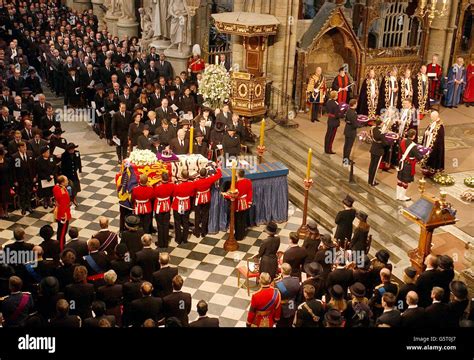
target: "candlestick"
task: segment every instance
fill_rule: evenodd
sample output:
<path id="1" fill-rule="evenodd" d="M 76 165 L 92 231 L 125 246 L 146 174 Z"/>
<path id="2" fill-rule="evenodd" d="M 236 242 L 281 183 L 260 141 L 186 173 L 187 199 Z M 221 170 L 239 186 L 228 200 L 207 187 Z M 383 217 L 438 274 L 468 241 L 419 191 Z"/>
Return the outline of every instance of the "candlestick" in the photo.
<path id="1" fill-rule="evenodd" d="M 265 119 L 262 119 L 261 123 L 260 132 L 260 144 L 259 144 L 261 147 L 264 146 L 264 139 L 265 123 Z"/>
<path id="2" fill-rule="evenodd" d="M 310 174 L 312 158 L 312 150 L 313 149 L 309 148 L 308 153 L 307 164 L 306 179 L 310 179 Z"/>
<path id="3" fill-rule="evenodd" d="M 232 172 L 231 185 L 231 189 L 230 187 L 231 192 L 233 192 L 235 191 L 236 175 L 236 167 L 237 163 L 236 160 L 233 160 L 232 163 Z"/>
<path id="4" fill-rule="evenodd" d="M 193 154 L 193 146 L 194 132 L 194 128 L 191 124 L 190 132 L 189 149 L 189 154 Z"/>
<path id="5" fill-rule="evenodd" d="M 219 55 L 215 55 L 215 64 L 219 64 Z"/>

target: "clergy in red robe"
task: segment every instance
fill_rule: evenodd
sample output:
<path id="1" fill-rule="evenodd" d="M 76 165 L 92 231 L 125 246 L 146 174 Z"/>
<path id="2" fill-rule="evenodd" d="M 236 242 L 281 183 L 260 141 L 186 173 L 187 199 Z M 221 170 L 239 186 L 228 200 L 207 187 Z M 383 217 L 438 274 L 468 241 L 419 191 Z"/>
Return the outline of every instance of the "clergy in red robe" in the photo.
<path id="1" fill-rule="evenodd" d="M 466 71 L 466 87 L 464 93 L 464 97 L 463 99 L 466 106 L 474 106 L 474 55 L 472 58 L 471 56 L 470 64 L 467 66 Z"/>
<path id="2" fill-rule="evenodd" d="M 436 97 L 439 93 L 440 88 L 440 84 L 442 76 L 442 67 L 438 63 L 438 55 L 434 54 L 432 58 L 432 63 L 427 65 L 427 74 L 429 81 L 429 95 L 430 99 L 436 99 Z"/>
<path id="3" fill-rule="evenodd" d="M 344 103 L 348 103 L 348 102 L 350 98 L 350 82 L 349 77 L 346 73 L 344 67 L 341 67 L 337 76 L 333 79 L 332 89 L 338 92 L 338 102 L 339 104 Z"/>

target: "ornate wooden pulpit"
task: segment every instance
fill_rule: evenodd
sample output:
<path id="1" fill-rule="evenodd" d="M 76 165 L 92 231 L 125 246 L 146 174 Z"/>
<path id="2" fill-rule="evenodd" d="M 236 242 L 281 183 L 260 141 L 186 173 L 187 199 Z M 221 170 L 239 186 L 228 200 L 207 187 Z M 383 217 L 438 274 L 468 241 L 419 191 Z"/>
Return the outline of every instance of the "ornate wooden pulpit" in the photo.
<path id="1" fill-rule="evenodd" d="M 263 72 L 263 62 L 267 44 L 267 38 L 272 35 L 276 34 L 279 23 L 278 19 L 273 15 L 242 12 L 232 12 L 228 13 L 212 14 L 217 29 L 222 33 L 241 36 L 245 53 L 244 54 L 244 66 L 233 67 L 232 80 L 232 111 L 242 116 L 249 118 L 265 114 L 265 92 L 266 78 Z"/>
<path id="2" fill-rule="evenodd" d="M 439 227 L 456 223 L 456 212 L 446 200 L 446 193 L 441 192 L 439 199 L 424 195 L 412 205 L 402 210 L 402 214 L 407 218 L 419 225 L 421 229 L 418 247 L 408 252 L 412 264 L 416 269 L 419 274 L 425 269 L 424 261 L 428 254 L 430 254 L 432 245 L 432 238 L 434 230 Z"/>

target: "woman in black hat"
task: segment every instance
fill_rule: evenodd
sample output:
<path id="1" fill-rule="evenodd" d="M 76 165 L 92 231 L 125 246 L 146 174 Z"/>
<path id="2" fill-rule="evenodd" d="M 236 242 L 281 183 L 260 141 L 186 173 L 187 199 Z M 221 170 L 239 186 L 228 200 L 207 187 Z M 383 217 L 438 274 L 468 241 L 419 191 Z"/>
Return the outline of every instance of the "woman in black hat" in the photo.
<path id="1" fill-rule="evenodd" d="M 104 117 L 106 116 L 105 101 L 107 97 L 105 93 L 103 84 L 99 82 L 95 87 L 96 92 L 93 98 L 95 104 L 95 108 L 96 114 L 95 112 L 96 119 L 95 123 L 96 131 L 101 139 L 105 137 L 105 132 Z"/>
<path id="2" fill-rule="evenodd" d="M 449 312 L 449 327 L 458 327 L 460 322 L 465 316 L 468 309 L 469 302 L 468 289 L 465 283 L 461 281 L 452 281 L 449 286 L 450 300 L 448 304 Z"/>
<path id="3" fill-rule="evenodd" d="M 369 252 L 369 246 L 368 242 L 369 242 L 368 236 L 370 228 L 367 222 L 368 215 L 362 211 L 358 211 L 356 217 L 356 228 L 353 235 L 352 239 L 350 242 L 349 247 L 352 251 L 363 252 L 366 254 Z"/>
<path id="4" fill-rule="evenodd" d="M 55 162 L 53 158 L 50 154 L 50 150 L 48 146 L 44 146 L 41 150 L 41 156 L 36 159 L 36 166 L 38 182 L 38 196 L 41 200 L 44 208 L 52 207 L 52 191 L 54 183 L 54 178 L 57 173 L 57 167 Z M 46 182 L 50 182 L 47 185 Z M 43 185 L 42 180 L 44 183 Z"/>
<path id="5" fill-rule="evenodd" d="M 227 128 L 227 132 L 228 133 L 223 136 L 222 143 L 224 154 L 228 154 L 229 157 L 234 156 L 232 157 L 237 157 L 240 153 L 240 149 L 241 143 L 240 139 L 238 135 L 236 135 L 236 129 L 233 125 L 229 125 Z"/>
<path id="6" fill-rule="evenodd" d="M 329 289 L 329 293 L 331 297 L 330 301 L 327 304 L 327 308 L 330 309 L 335 309 L 342 313 L 347 309 L 347 303 L 345 299 L 345 294 L 344 289 L 342 286 L 338 285 L 334 285 Z"/>
<path id="7" fill-rule="evenodd" d="M 308 229 L 302 246 L 307 252 L 307 256 L 305 262 L 309 263 L 313 262 L 317 251 L 321 242 L 320 238 L 320 234 L 317 227 L 317 223 L 313 220 L 309 220 L 307 225 Z"/>
<path id="8" fill-rule="evenodd" d="M 347 309 L 342 313 L 347 322 L 345 327 L 370 327 L 371 321 L 373 314 L 370 308 L 368 299 L 366 296 L 366 287 L 361 282 L 357 282 L 350 286 L 351 301 L 350 299 L 347 304 Z"/>
<path id="9" fill-rule="evenodd" d="M 261 273 L 265 272 L 269 274 L 273 280 L 278 272 L 278 263 L 277 252 L 279 248 L 280 244 L 280 237 L 276 235 L 278 228 L 277 223 L 271 222 L 267 224 L 265 231 L 269 236 L 262 243 L 260 247 L 259 252 L 257 256 L 260 260 L 259 272 Z"/>
<path id="10" fill-rule="evenodd" d="M 69 143 L 66 148 L 66 151 L 62 154 L 61 159 L 61 173 L 69 179 L 72 190 L 72 194 L 71 201 L 77 206 L 78 204 L 76 199 L 77 193 L 81 191 L 81 186 L 79 177 L 78 173 L 82 173 L 82 164 L 81 159 L 80 152 L 76 150 L 79 147 L 73 143 Z"/>
<path id="11" fill-rule="evenodd" d="M 343 203 L 344 209 L 338 212 L 335 219 L 335 222 L 337 226 L 334 237 L 341 247 L 344 247 L 346 241 L 350 241 L 352 234 L 352 224 L 356 216 L 356 210 L 352 207 L 354 200 L 350 195 L 346 195 L 342 202 Z"/>

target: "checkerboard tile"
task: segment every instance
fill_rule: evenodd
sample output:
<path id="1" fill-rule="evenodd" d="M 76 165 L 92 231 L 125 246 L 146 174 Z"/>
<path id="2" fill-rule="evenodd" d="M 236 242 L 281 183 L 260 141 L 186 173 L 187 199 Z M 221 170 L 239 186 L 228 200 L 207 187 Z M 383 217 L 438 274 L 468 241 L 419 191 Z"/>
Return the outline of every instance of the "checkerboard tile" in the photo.
<path id="1" fill-rule="evenodd" d="M 227 233 L 210 234 L 205 238 L 190 237 L 188 244 L 178 245 L 172 240 L 168 250 L 171 256 L 171 263 L 179 268 L 179 272 L 185 279 L 183 290 L 191 293 L 193 300 L 192 312 L 190 316 L 191 322 L 197 318 L 196 307 L 197 302 L 202 299 L 209 303 L 209 316 L 219 317 L 221 326 L 232 327 L 244 327 L 250 300 L 246 289 L 238 288 L 236 268 L 246 264 L 246 259 L 258 253 L 259 246 L 266 237 L 263 226 L 251 228 L 245 239 L 239 242 L 239 250 L 231 253 L 226 252 L 223 248 Z M 114 185 L 115 173 L 118 169 L 115 153 L 103 153 L 82 156 L 83 172 L 81 176 L 82 191 L 78 195 L 79 206 L 72 210 L 73 218 L 71 225 L 79 228 L 81 239 L 88 239 L 99 230 L 98 217 L 102 215 L 110 218 L 110 228 L 114 231 L 118 231 L 119 211 Z M 52 210 L 39 206 L 34 213 L 22 217 L 19 211 L 13 212 L 8 220 L 0 220 L 0 245 L 11 242 L 13 228 L 17 225 L 24 226 L 28 241 L 37 245 L 42 241 L 38 235 L 40 227 L 53 221 Z M 279 232 L 282 242 L 280 250 L 283 251 L 287 249 L 289 232 L 296 230 L 301 223 L 302 212 L 290 203 L 288 223 L 279 224 Z M 56 231 L 56 223 L 52 226 Z"/>

